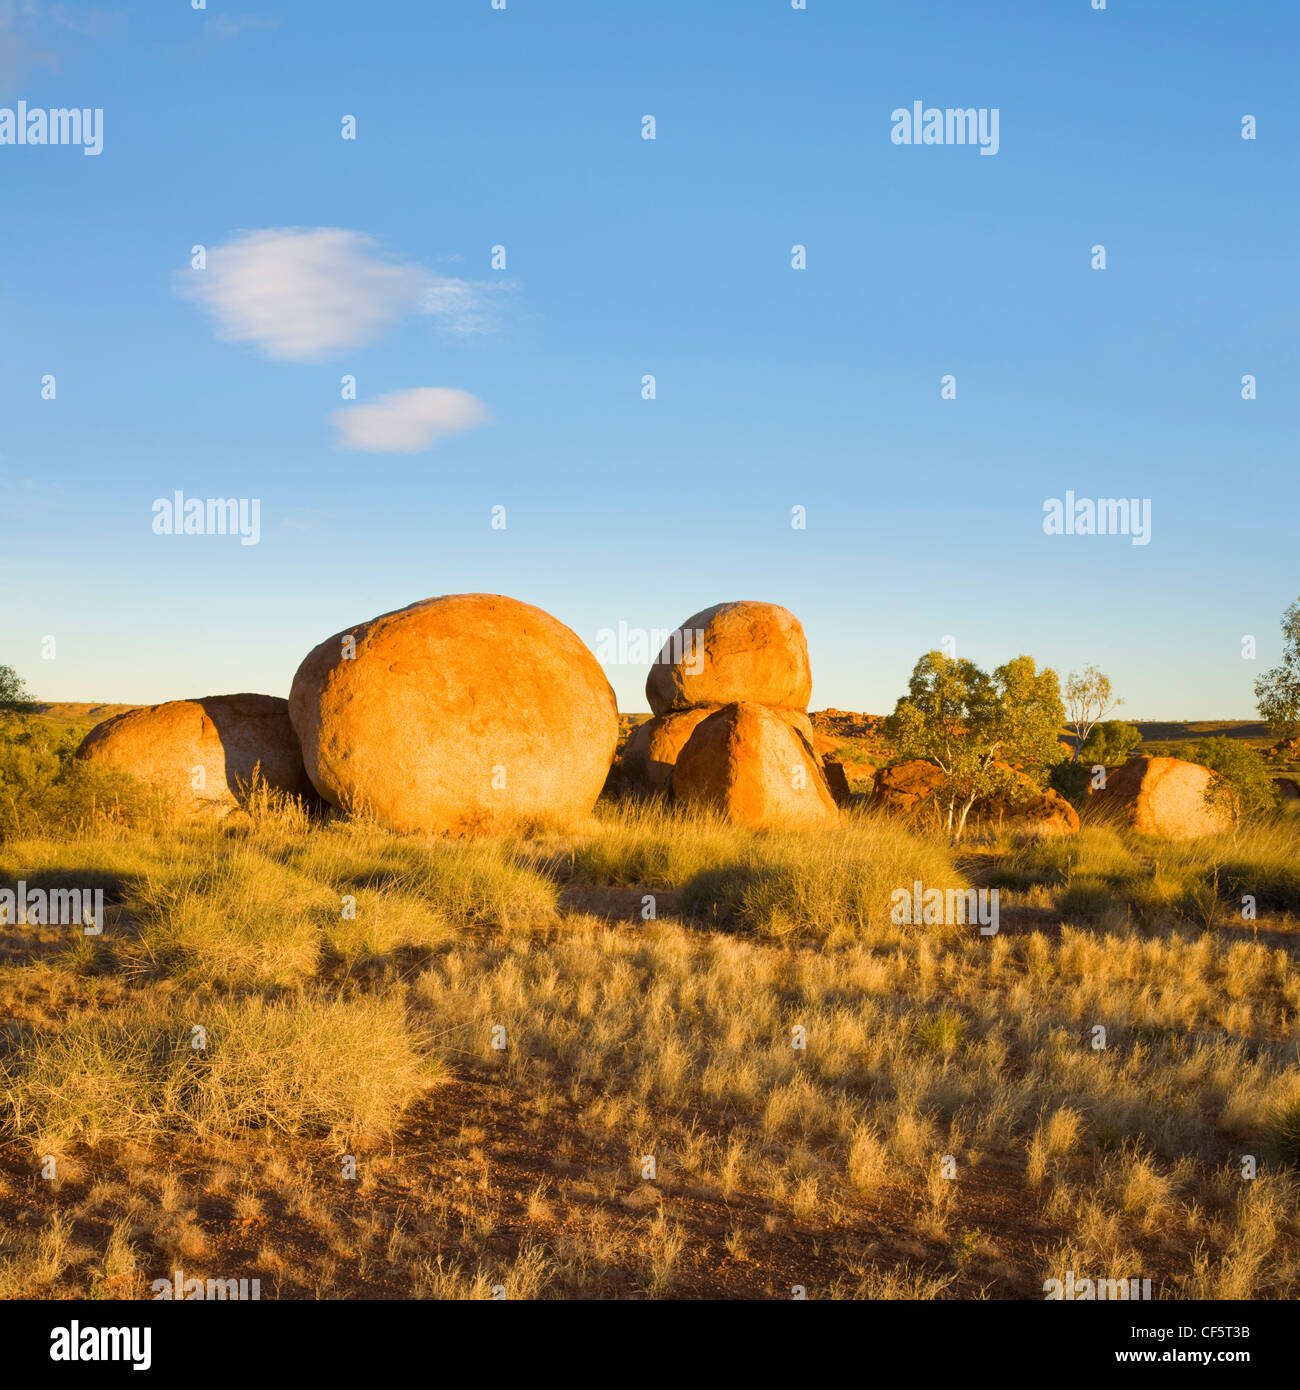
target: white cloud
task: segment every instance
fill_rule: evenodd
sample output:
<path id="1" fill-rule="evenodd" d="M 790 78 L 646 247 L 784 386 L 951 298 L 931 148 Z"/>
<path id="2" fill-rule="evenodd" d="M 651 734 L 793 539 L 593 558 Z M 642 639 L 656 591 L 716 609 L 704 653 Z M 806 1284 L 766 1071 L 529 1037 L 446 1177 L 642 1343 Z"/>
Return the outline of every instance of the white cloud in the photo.
<path id="1" fill-rule="evenodd" d="M 299 361 L 319 361 L 339 351 L 371 342 L 417 303 L 423 281 L 419 268 L 390 261 L 380 254 L 372 238 L 358 232 L 329 228 L 250 231 L 208 251 L 206 269 L 178 272 L 177 289 L 203 306 L 216 321 L 218 336 L 229 341 L 254 343 L 266 357 Z"/>
<path id="2" fill-rule="evenodd" d="M 500 323 L 494 301 L 514 287 L 509 282 L 476 282 L 430 274 L 426 281 L 421 308 L 424 313 L 435 317 L 444 331 L 456 333 L 487 333 L 496 329 Z"/>
<path id="3" fill-rule="evenodd" d="M 282 22 L 280 18 L 248 15 L 230 15 L 221 12 L 204 18 L 195 36 L 185 41 L 184 47 L 187 52 L 198 58 L 210 57 L 225 47 L 239 40 L 244 34 L 269 34 L 278 29 Z"/>
<path id="4" fill-rule="evenodd" d="M 370 343 L 407 314 L 425 313 L 450 332 L 488 332 L 498 323 L 488 298 L 509 287 L 500 284 L 444 278 L 416 263 L 404 263 L 384 254 L 370 235 L 338 228 L 282 228 L 247 232 L 207 251 L 207 269 L 177 272 L 177 291 L 201 304 L 216 320 L 218 336 L 229 341 L 253 343 L 266 357 L 305 362 L 322 361 L 341 351 Z"/>
<path id="5" fill-rule="evenodd" d="M 489 415 L 483 401 L 460 389 L 424 387 L 379 396 L 374 402 L 338 409 L 330 417 L 340 433 L 340 443 L 346 448 L 371 452 L 420 452 L 431 448 L 442 439 L 488 421 Z"/>

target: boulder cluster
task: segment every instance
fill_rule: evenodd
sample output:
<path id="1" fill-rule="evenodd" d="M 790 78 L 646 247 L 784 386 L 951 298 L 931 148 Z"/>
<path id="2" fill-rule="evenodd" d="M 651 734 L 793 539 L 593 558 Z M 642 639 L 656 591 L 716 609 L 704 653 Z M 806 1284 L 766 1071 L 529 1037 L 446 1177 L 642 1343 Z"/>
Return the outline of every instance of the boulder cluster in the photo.
<path id="1" fill-rule="evenodd" d="M 1008 769 L 1022 785 L 1020 796 L 980 798 L 973 805 L 970 819 L 974 824 L 1003 827 L 1035 838 L 1077 833 L 1082 823 L 1119 825 L 1163 839 L 1189 839 L 1230 829 L 1231 819 L 1228 810 L 1206 801 L 1206 792 L 1217 774 L 1200 765 L 1169 757 L 1134 757 L 1125 764 L 1105 769 L 1105 782 L 1090 791 L 1081 813 L 1053 789 L 1036 787 L 1024 774 Z M 902 760 L 877 772 L 869 806 L 874 810 L 914 819 L 932 812 L 932 799 L 946 780 L 938 767 L 924 760 Z"/>
<path id="2" fill-rule="evenodd" d="M 839 811 L 822 758 L 814 750 L 814 735 L 807 708 L 812 688 L 806 639 L 800 623 L 787 609 L 767 602 L 739 601 L 720 604 L 691 616 L 668 637 L 646 680 L 646 693 L 653 717 L 633 731 L 620 759 L 625 781 L 644 793 L 669 795 L 678 805 L 711 809 L 752 828 L 820 828 L 838 823 Z"/>
<path id="3" fill-rule="evenodd" d="M 620 732 L 615 695 L 594 656 L 571 629 L 536 607 L 500 595 L 470 594 L 428 599 L 343 630 L 317 645 L 300 663 L 287 700 L 259 694 L 220 695 L 131 710 L 96 725 L 78 750 L 83 758 L 112 764 L 151 784 L 185 818 L 223 815 L 245 804 L 254 784 L 372 817 L 395 831 L 461 835 L 572 823 L 589 814 L 609 777 Z M 812 685 L 806 637 L 795 615 L 773 603 L 736 600 L 697 612 L 671 634 L 649 671 L 645 691 L 653 716 L 630 732 L 613 783 L 690 808 L 708 809 L 750 828 L 820 829 L 836 825 L 852 793 L 843 766 L 831 756 L 839 741 L 814 731 L 807 709 Z M 1177 758 L 1137 758 L 1111 770 L 1083 807 L 1084 820 L 1118 823 L 1163 838 L 1186 838 L 1225 829 L 1228 813 L 1206 803 L 1205 793 L 1215 773 Z M 972 820 L 1037 835 L 1071 834 L 1081 818 L 1067 800 L 1007 767 L 1021 794 L 976 802 Z M 932 762 L 911 760 L 880 767 L 855 763 L 854 776 L 875 772 L 870 808 L 906 818 L 930 813 L 945 776 Z M 823 726 L 840 736 L 878 735 L 879 720 L 828 710 Z"/>

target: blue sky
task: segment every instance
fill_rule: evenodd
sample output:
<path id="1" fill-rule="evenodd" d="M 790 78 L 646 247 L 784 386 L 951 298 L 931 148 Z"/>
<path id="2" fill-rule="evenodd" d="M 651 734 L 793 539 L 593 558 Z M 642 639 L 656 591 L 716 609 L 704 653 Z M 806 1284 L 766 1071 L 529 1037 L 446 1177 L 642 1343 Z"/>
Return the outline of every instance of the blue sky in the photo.
<path id="1" fill-rule="evenodd" d="M 1300 10 L 1288 0 L 1108 0 L 878 4 L 855 0 L 674 0 L 641 4 L 586 0 L 256 3 L 66 5 L 0 0 L 0 106 L 103 108 L 103 151 L 0 144 L 0 507 L 0 653 L 44 699 L 144 702 L 249 689 L 285 695 L 301 656 L 331 633 L 428 595 L 501 591 L 550 610 L 594 648 L 602 628 L 667 628 L 727 598 L 771 599 L 796 612 L 809 635 L 815 706 L 889 711 L 918 656 L 951 635 L 960 654 L 990 668 L 1023 651 L 1061 671 L 1100 664 L 1137 718 L 1252 718 L 1254 677 L 1278 657 L 1280 613 L 1300 593 L 1297 82 Z M 891 112 L 914 103 L 999 110 L 999 149 L 893 144 Z M 261 499 L 260 541 L 153 533 L 153 501 L 186 496 Z M 1152 537 L 1044 535 L 1044 501 L 1075 496 L 1151 498 Z M 625 710 L 646 708 L 640 664 L 606 667 Z M 208 270 L 190 270 L 192 246 L 207 247 Z M 340 400 L 343 375 L 356 376 L 356 403 Z"/>

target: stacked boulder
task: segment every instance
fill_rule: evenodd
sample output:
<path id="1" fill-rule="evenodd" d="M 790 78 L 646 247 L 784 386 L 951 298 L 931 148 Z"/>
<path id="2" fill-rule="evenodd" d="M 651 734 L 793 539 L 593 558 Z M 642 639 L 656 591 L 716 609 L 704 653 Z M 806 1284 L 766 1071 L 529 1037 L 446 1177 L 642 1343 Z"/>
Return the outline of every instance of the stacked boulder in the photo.
<path id="1" fill-rule="evenodd" d="M 130 710 L 94 726 L 77 751 L 80 758 L 113 766 L 156 788 L 173 814 L 186 818 L 201 819 L 229 814 L 243 803 L 257 775 L 268 788 L 315 800 L 313 789 L 305 771 L 298 741 L 290 722 L 287 702 L 283 698 L 248 693 L 176 701 Z"/>
<path id="2" fill-rule="evenodd" d="M 670 635 L 649 674 L 645 691 L 654 717 L 633 732 L 621 757 L 626 780 L 646 793 L 670 793 L 677 804 L 718 809 L 734 821 L 752 827 L 814 828 L 838 824 L 839 812 L 822 761 L 813 748 L 813 732 L 807 709 L 812 684 L 806 641 L 800 622 L 787 610 L 769 602 L 740 601 L 720 604 L 692 616 Z"/>

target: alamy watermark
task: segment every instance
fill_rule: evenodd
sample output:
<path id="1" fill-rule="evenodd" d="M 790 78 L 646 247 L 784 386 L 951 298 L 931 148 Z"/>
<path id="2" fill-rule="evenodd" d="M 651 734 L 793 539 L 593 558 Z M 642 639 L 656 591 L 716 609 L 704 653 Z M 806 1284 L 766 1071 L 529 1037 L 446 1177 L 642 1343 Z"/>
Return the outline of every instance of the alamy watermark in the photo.
<path id="1" fill-rule="evenodd" d="M 151 1365 L 151 1327 L 113 1327 L 83 1326 L 75 1319 L 66 1326 L 57 1326 L 51 1330 L 50 1360 L 54 1361 L 133 1362 L 133 1370 L 149 1370 Z"/>
<path id="2" fill-rule="evenodd" d="M 170 1280 L 163 1278 L 152 1281 L 153 1300 L 176 1301 L 216 1300 L 221 1301 L 260 1301 L 260 1279 L 210 1278 L 191 1277 L 187 1279 L 181 1270 L 177 1269 Z"/>
<path id="3" fill-rule="evenodd" d="M 617 629 L 603 628 L 596 633 L 595 657 L 603 665 L 631 665 L 644 666 L 648 664 L 682 665 L 687 675 L 697 676 L 703 673 L 705 658 L 704 629 L 655 629 L 631 628 L 621 619 Z"/>
<path id="4" fill-rule="evenodd" d="M 1050 498 L 1043 502 L 1043 531 L 1049 535 L 1128 535 L 1134 545 L 1147 545 L 1151 538 L 1152 504 L 1150 498 L 1076 498 L 1074 491 L 1066 491 L 1064 499 Z"/>
<path id="5" fill-rule="evenodd" d="M 0 924 L 73 925 L 81 926 L 85 935 L 100 935 L 104 924 L 103 890 L 78 888 L 54 889 L 29 888 L 24 880 L 19 880 L 14 888 L 0 888 Z"/>
<path id="6" fill-rule="evenodd" d="M 897 145 L 958 145 L 979 144 L 981 155 L 997 155 L 1000 145 L 999 132 L 1000 108 L 927 108 L 917 99 L 910 108 L 897 108 L 891 114 L 891 141 Z"/>
<path id="7" fill-rule="evenodd" d="M 152 505 L 153 517 L 152 528 L 156 535 L 239 535 L 241 545 L 257 545 L 260 540 L 260 498 L 187 498 L 179 489 L 171 498 L 156 499 Z"/>
<path id="8" fill-rule="evenodd" d="M 20 100 L 15 108 L 0 107 L 0 145 L 82 145 L 84 155 L 97 157 L 103 150 L 103 108 L 28 108 L 26 101 Z"/>
<path id="9" fill-rule="evenodd" d="M 1106 1279 L 1077 1278 L 1072 1270 L 1067 1270 L 1065 1279 L 1050 1278 L 1044 1281 L 1043 1288 L 1046 1301 L 1072 1300 L 1077 1301 L 1127 1301 L 1152 1300 L 1150 1278 Z"/>
<path id="10" fill-rule="evenodd" d="M 916 879 L 911 889 L 899 888 L 891 892 L 891 922 L 896 925 L 980 925 L 980 935 L 997 935 L 999 916 L 999 889 L 956 889 L 924 888 L 922 881 Z"/>

